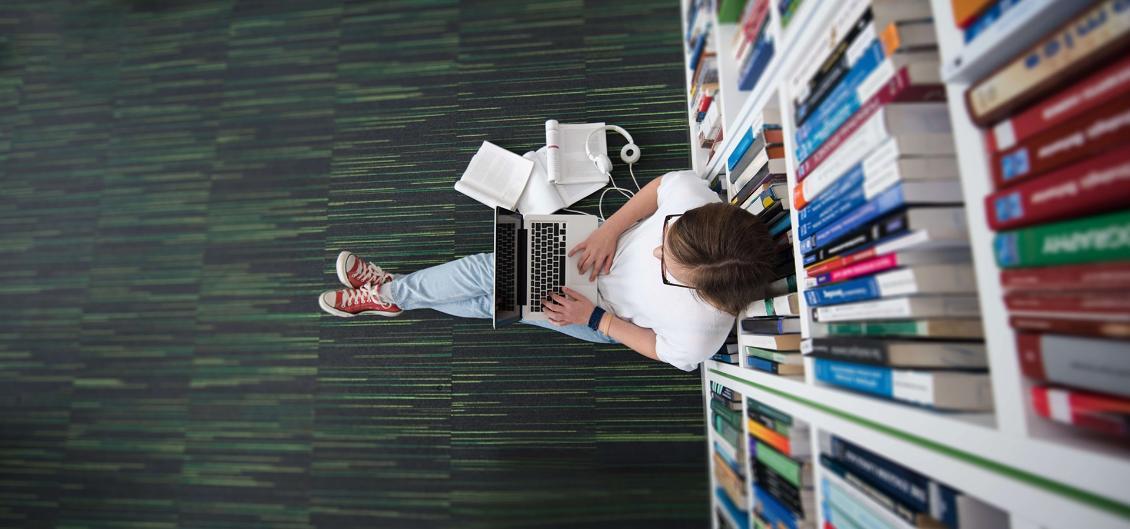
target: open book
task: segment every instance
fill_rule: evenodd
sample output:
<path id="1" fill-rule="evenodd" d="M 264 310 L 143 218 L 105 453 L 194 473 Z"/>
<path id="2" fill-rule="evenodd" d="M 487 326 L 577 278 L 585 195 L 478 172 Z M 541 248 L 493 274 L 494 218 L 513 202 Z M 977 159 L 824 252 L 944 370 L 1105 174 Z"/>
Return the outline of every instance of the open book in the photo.
<path id="1" fill-rule="evenodd" d="M 517 211 L 523 214 L 552 214 L 575 203 L 585 197 L 599 190 L 605 186 L 606 178 L 598 182 L 566 185 L 549 183 L 547 169 L 547 147 L 543 147 L 537 151 L 528 152 L 522 157 L 534 163 L 533 170 L 528 182 L 517 203 Z"/>
<path id="2" fill-rule="evenodd" d="M 557 124 L 556 129 L 556 142 L 559 146 L 559 165 L 554 179 L 556 183 L 569 185 L 575 184 L 604 183 L 608 181 L 608 176 L 600 172 L 593 161 L 588 158 L 585 143 L 593 131 L 600 129 L 606 125 L 602 122 L 597 123 L 573 124 Z M 607 154 L 607 139 L 605 133 L 598 133 L 592 140 L 592 151 L 597 154 Z M 547 145 L 551 144 L 550 133 L 547 129 Z M 548 170 L 549 166 L 548 160 L 544 165 Z"/>
<path id="3" fill-rule="evenodd" d="M 480 148 L 472 158 L 461 178 L 454 184 L 456 190 L 492 208 L 499 207 L 514 210 L 527 184 L 535 163 L 485 140 Z"/>

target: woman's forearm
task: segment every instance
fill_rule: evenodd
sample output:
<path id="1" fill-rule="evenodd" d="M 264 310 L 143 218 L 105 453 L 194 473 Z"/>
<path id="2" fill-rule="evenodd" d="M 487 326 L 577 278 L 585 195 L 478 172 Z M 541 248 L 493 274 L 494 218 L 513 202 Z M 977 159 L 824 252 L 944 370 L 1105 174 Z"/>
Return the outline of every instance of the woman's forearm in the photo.
<path id="1" fill-rule="evenodd" d="M 603 317 L 599 328 L 607 335 L 640 354 L 654 360 L 659 360 L 656 351 L 656 335 L 653 330 L 640 327 L 630 322 L 621 319 L 610 313 L 606 313 Z"/>
<path id="2" fill-rule="evenodd" d="M 602 225 L 617 234 L 621 234 L 632 226 L 638 221 L 652 215 L 658 208 L 658 197 L 657 190 L 661 181 L 661 177 L 655 179 L 648 183 Z"/>

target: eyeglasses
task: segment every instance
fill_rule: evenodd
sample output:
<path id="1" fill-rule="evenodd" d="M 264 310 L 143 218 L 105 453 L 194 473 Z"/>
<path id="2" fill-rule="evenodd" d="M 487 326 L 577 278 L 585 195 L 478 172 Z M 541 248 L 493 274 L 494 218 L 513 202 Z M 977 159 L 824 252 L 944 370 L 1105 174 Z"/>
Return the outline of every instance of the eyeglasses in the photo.
<path id="1" fill-rule="evenodd" d="M 666 234 L 669 226 L 673 220 L 681 216 L 681 214 L 673 214 L 665 217 L 663 227 L 660 251 L 661 270 L 662 282 L 667 285 L 692 289 L 695 288 L 680 282 L 670 275 L 665 264 L 665 255 L 664 248 L 666 241 Z"/>

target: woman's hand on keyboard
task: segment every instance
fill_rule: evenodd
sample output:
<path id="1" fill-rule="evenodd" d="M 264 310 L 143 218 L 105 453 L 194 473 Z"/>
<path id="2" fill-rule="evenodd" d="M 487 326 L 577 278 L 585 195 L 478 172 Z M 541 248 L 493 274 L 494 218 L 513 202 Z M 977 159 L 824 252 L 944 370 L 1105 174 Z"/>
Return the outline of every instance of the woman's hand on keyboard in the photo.
<path id="1" fill-rule="evenodd" d="M 577 324 L 587 325 L 590 317 L 593 312 L 595 305 L 582 294 L 566 287 L 562 287 L 565 294 L 550 293 L 547 299 L 542 302 L 543 311 L 547 314 L 550 322 L 556 325 Z"/>
<path id="2" fill-rule="evenodd" d="M 579 273 L 583 274 L 591 268 L 590 281 L 595 280 L 598 274 L 608 274 L 611 268 L 619 237 L 618 233 L 611 229 L 607 229 L 607 223 L 594 231 L 583 241 L 569 251 L 568 256 L 572 257 L 575 253 L 582 252 L 577 264 Z"/>

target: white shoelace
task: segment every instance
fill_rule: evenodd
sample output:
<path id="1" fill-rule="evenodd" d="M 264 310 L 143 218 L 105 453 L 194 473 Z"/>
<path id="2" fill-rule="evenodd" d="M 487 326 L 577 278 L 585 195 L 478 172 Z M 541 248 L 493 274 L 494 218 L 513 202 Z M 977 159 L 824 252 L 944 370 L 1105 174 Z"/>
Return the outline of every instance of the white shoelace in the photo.
<path id="1" fill-rule="evenodd" d="M 343 291 L 342 302 L 343 307 L 349 307 L 358 304 L 374 301 L 383 305 L 393 305 L 389 299 L 381 292 L 379 287 L 371 283 L 368 283 L 357 289 Z"/>
<path id="2" fill-rule="evenodd" d="M 366 261 L 362 261 L 364 264 L 358 272 L 357 277 L 361 282 L 370 283 L 376 281 L 383 282 L 387 281 L 386 276 L 390 276 L 390 274 L 386 274 L 380 267 Z"/>

